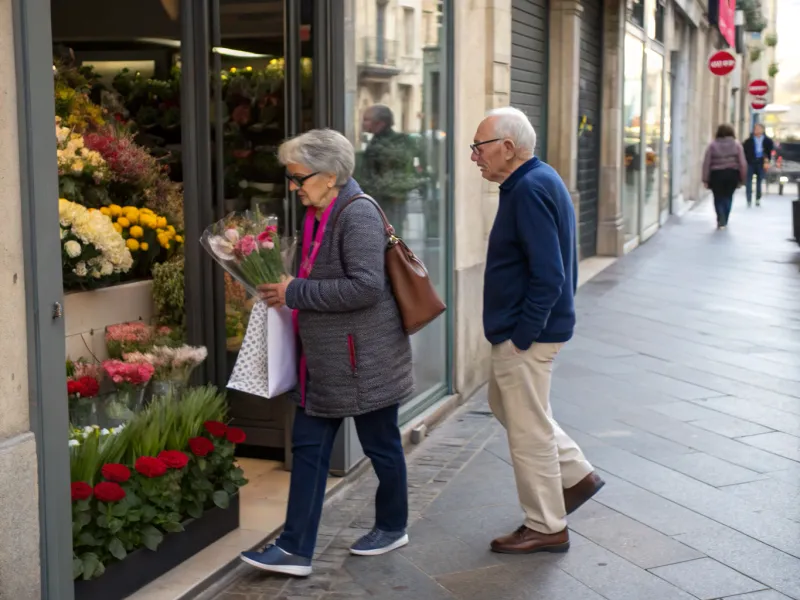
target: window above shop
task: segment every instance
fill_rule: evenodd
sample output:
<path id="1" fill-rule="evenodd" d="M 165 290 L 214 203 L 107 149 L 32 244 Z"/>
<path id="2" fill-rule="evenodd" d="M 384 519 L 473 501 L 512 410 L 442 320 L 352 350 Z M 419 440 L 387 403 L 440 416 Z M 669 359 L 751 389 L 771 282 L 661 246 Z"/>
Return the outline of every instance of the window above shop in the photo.
<path id="1" fill-rule="evenodd" d="M 645 14 L 644 3 L 645 0 L 627 0 L 627 6 L 628 20 L 635 25 L 641 28 L 644 28 L 644 18 Z"/>
<path id="2" fill-rule="evenodd" d="M 654 39 L 663 43 L 665 40 L 665 20 L 666 4 L 665 0 L 655 0 L 653 9 L 654 19 L 654 27 L 652 31 Z"/>

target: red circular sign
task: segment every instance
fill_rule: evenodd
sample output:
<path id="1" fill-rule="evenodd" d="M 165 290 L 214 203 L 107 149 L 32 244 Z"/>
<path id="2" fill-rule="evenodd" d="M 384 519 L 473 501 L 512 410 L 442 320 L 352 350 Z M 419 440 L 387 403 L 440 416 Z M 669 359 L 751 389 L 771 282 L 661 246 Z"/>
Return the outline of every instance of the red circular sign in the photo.
<path id="1" fill-rule="evenodd" d="M 728 51 L 724 50 L 720 50 L 711 55 L 708 61 L 708 67 L 711 73 L 717 76 L 722 76 L 727 75 L 733 71 L 736 65 L 736 57 Z"/>
<path id="2" fill-rule="evenodd" d="M 755 97 L 751 102 L 751 107 L 755 110 L 761 110 L 766 107 L 768 103 L 766 98 L 762 97 Z"/>
<path id="3" fill-rule="evenodd" d="M 769 86 L 768 82 L 764 80 L 759 79 L 751 82 L 748 87 L 748 91 L 750 95 L 757 96 L 763 96 L 767 94 L 769 90 Z"/>

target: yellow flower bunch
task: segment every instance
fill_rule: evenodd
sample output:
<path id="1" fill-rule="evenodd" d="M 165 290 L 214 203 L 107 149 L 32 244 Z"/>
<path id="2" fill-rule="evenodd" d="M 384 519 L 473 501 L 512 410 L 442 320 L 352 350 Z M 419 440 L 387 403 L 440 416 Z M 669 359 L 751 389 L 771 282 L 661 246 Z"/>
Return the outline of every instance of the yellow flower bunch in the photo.
<path id="1" fill-rule="evenodd" d="M 116 273 L 127 273 L 133 265 L 133 259 L 122 236 L 116 231 L 110 220 L 103 215 L 101 211 L 87 208 L 79 204 L 60 198 L 59 203 L 59 217 L 62 230 L 62 239 L 73 237 L 84 245 L 93 245 L 101 255 L 75 265 L 73 272 L 80 276 L 90 276 L 97 279 Z M 71 256 L 75 253 L 70 246 L 66 252 Z"/>
<path id="2" fill-rule="evenodd" d="M 99 153 L 85 147 L 83 136 L 72 131 L 70 127 L 63 126 L 60 118 L 56 117 L 55 131 L 57 142 L 57 160 L 59 175 L 67 175 L 78 176 L 84 174 L 93 178 L 97 184 L 110 179 L 111 174 L 106 162 Z"/>
<path id="3" fill-rule="evenodd" d="M 112 227 L 125 238 L 127 247 L 131 252 L 142 251 L 148 251 L 153 243 L 157 242 L 163 249 L 169 250 L 176 244 L 182 244 L 184 240 L 182 236 L 178 234 L 174 226 L 169 224 L 167 218 L 156 213 L 148 208 L 137 208 L 133 206 L 122 207 L 115 204 L 101 208 L 100 212 L 112 219 Z"/>

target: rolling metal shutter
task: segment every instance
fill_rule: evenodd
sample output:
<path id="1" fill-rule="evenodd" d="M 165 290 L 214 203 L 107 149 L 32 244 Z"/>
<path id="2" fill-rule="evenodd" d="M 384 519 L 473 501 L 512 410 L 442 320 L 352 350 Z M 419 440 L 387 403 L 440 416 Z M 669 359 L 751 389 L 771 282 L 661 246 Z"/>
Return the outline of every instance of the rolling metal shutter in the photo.
<path id="1" fill-rule="evenodd" d="M 577 187 L 580 194 L 579 229 L 579 245 L 582 259 L 596 254 L 598 218 L 598 201 L 601 111 L 602 63 L 602 0 L 582 0 L 583 8 L 580 43 L 580 72 L 579 115 L 587 117 L 587 122 L 592 126 L 592 130 L 584 132 L 579 141 L 578 158 Z"/>
<path id="2" fill-rule="evenodd" d="M 548 0 L 512 0 L 512 43 L 510 104 L 527 114 L 536 130 L 538 140 L 536 152 L 539 157 L 546 158 L 546 126 L 548 43 Z"/>

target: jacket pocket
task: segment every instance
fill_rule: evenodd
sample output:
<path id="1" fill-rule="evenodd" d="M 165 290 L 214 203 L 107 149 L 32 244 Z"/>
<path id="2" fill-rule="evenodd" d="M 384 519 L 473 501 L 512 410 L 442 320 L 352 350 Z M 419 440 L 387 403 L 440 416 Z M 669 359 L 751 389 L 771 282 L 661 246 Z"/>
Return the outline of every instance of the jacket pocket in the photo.
<path id="1" fill-rule="evenodd" d="M 347 339 L 349 359 L 350 363 L 351 371 L 353 377 L 357 377 L 358 373 L 358 370 L 355 341 L 352 334 L 348 334 Z"/>

